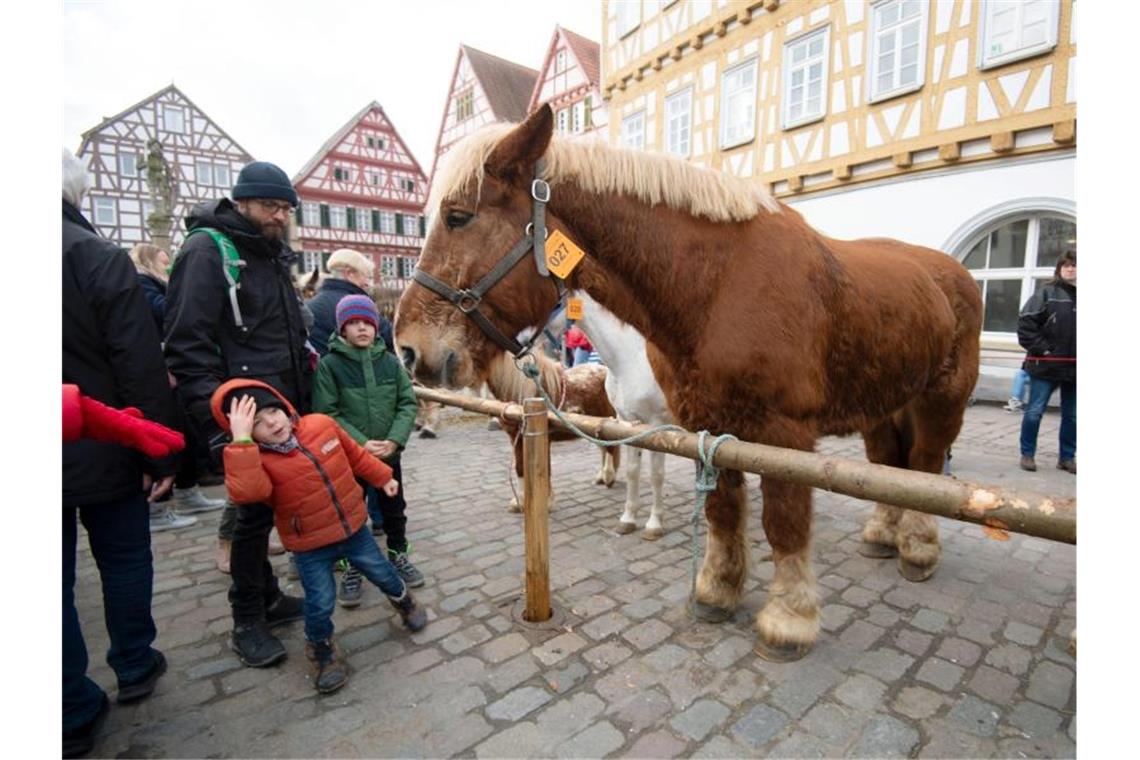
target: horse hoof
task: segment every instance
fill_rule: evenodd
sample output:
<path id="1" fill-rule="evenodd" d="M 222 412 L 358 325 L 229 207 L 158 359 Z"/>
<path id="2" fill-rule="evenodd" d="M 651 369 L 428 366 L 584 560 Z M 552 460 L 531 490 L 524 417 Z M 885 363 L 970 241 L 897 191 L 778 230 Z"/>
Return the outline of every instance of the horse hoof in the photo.
<path id="1" fill-rule="evenodd" d="M 507 508 L 507 512 L 510 513 L 517 514 L 522 512 L 522 506 L 518 503 L 513 501 L 508 504 Z"/>
<path id="2" fill-rule="evenodd" d="M 620 521 L 616 531 L 619 534 L 625 535 L 633 532 L 637 529 L 636 524 L 622 521 Z"/>
<path id="3" fill-rule="evenodd" d="M 710 623 L 722 623 L 729 619 L 734 612 L 730 609 L 722 608 L 696 601 L 690 602 L 690 610 L 693 616 L 698 620 Z"/>
<path id="4" fill-rule="evenodd" d="M 874 559 L 886 559 L 898 556 L 898 551 L 896 547 L 889 545 L 863 540 L 860 544 L 858 551 L 862 556 Z"/>
<path id="5" fill-rule="evenodd" d="M 647 529 L 644 531 L 642 536 L 644 540 L 651 541 L 656 541 L 663 537 L 665 532 L 660 528 L 653 529 Z"/>
<path id="6" fill-rule="evenodd" d="M 754 653 L 763 659 L 771 662 L 784 663 L 796 661 L 804 657 L 812 648 L 812 644 L 787 644 L 777 645 L 768 643 L 759 638 L 754 648 Z"/>
<path id="7" fill-rule="evenodd" d="M 930 578 L 934 573 L 936 569 L 936 565 L 919 566 L 900 558 L 899 563 L 899 570 L 901 575 L 907 580 L 913 582 L 923 582 Z"/>

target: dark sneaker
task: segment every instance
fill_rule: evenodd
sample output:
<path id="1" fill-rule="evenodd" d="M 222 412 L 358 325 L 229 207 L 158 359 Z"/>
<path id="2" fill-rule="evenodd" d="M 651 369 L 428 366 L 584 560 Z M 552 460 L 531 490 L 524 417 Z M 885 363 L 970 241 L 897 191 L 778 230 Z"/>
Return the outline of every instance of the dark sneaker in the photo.
<path id="1" fill-rule="evenodd" d="M 411 563 L 407 552 L 396 552 L 388 549 L 389 558 L 392 563 L 407 586 L 415 588 L 424 586 L 425 582 L 423 574 Z"/>
<path id="2" fill-rule="evenodd" d="M 99 709 L 93 718 L 78 728 L 63 733 L 62 742 L 62 758 L 77 758 L 86 755 L 93 749 L 95 737 L 102 723 L 109 711 L 109 699 L 103 694 Z"/>
<path id="3" fill-rule="evenodd" d="M 344 573 L 339 587 L 337 596 L 340 606 L 346 608 L 353 608 L 359 606 L 362 602 L 362 573 L 354 567 L 350 566 Z"/>
<path id="4" fill-rule="evenodd" d="M 341 658 L 338 649 L 331 640 L 326 642 L 306 642 L 305 654 L 310 666 L 310 673 L 315 687 L 319 693 L 325 694 L 333 692 L 344 686 L 348 679 L 347 667 Z"/>
<path id="5" fill-rule="evenodd" d="M 267 626 L 261 622 L 246 626 L 236 627 L 232 633 L 231 642 L 231 648 L 238 656 L 243 665 L 250 667 L 268 667 L 286 658 L 286 651 L 280 641 L 270 633 Z"/>
<path id="6" fill-rule="evenodd" d="M 415 600 L 409 590 L 405 589 L 405 593 L 401 599 L 388 598 L 390 603 L 399 613 L 405 625 L 410 631 L 415 632 L 422 630 L 427 624 L 426 611 Z"/>
<path id="7" fill-rule="evenodd" d="M 272 627 L 299 620 L 304 619 L 304 604 L 302 598 L 287 595 L 282 593 L 275 602 L 268 606 L 266 610 L 266 626 Z"/>
<path id="8" fill-rule="evenodd" d="M 1076 463 L 1074 459 L 1070 459 L 1066 460 L 1059 460 L 1057 463 L 1057 468 L 1063 470 L 1067 471 L 1075 475 L 1077 471 Z"/>
<path id="9" fill-rule="evenodd" d="M 437 439 L 437 434 L 430 428 L 425 426 L 420 429 L 419 436 L 422 439 Z"/>
<path id="10" fill-rule="evenodd" d="M 1022 456 L 1020 459 L 1020 468 L 1027 471 L 1036 471 L 1037 469 L 1034 458 L 1030 456 Z"/>
<path id="11" fill-rule="evenodd" d="M 150 671 L 141 678 L 129 683 L 120 682 L 118 689 L 116 700 L 118 704 L 126 704 L 140 700 L 150 695 L 154 690 L 157 680 L 167 670 L 167 660 L 159 650 L 154 650 L 154 662 Z"/>

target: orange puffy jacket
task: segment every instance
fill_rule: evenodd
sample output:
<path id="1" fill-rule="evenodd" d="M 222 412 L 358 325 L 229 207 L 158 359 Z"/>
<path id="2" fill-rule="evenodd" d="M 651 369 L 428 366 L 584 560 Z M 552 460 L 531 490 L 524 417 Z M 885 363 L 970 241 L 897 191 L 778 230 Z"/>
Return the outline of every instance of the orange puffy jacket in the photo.
<path id="1" fill-rule="evenodd" d="M 354 476 L 358 476 L 379 488 L 392 478 L 392 469 L 355 442 L 332 418 L 322 414 L 311 414 L 298 418 L 294 407 L 272 387 L 260 381 L 239 378 L 230 380 L 218 387 L 211 398 L 211 411 L 218 424 L 226 431 L 230 430 L 229 419 L 222 407 L 226 396 L 236 389 L 258 387 L 274 393 L 287 407 L 299 445 L 297 449 L 287 454 L 260 449 L 256 443 L 230 443 L 224 449 L 225 483 L 230 500 L 238 504 L 264 502 L 274 509 L 275 523 L 284 547 L 293 552 L 311 551 L 346 539 L 362 528 L 367 517 L 362 491 Z"/>

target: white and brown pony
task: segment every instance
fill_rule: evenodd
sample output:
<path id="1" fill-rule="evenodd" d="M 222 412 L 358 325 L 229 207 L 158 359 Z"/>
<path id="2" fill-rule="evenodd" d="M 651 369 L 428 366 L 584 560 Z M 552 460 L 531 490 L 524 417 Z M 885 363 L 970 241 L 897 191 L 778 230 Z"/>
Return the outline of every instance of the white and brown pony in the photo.
<path id="1" fill-rule="evenodd" d="M 568 370 L 536 350 L 532 355 L 537 364 L 544 389 L 561 411 L 603 417 L 614 417 L 615 413 L 606 393 L 607 368 L 596 364 L 585 364 Z M 521 403 L 524 399 L 539 396 L 534 381 L 522 374 L 509 354 L 500 351 L 489 364 L 485 380 L 490 391 L 500 401 Z M 519 493 L 512 498 L 507 510 L 514 512 L 522 511 L 519 501 L 523 487 L 523 444 L 519 423 L 503 418 L 500 423 L 512 442 L 515 471 L 520 483 Z M 601 448 L 602 464 L 593 482 L 610 487 L 614 482 L 619 461 L 618 449 L 614 447 Z M 551 441 L 580 440 L 572 432 L 552 427 L 549 434 Z M 551 494 L 551 507 L 555 497 Z"/>
<path id="2" fill-rule="evenodd" d="M 531 198 L 547 194 L 535 171 L 551 187 L 544 222 L 585 249 L 590 265 L 571 272 L 567 285 L 587 291 L 661 350 L 673 374 L 665 394 L 677 421 L 689 429 L 735 434 L 744 440 L 811 451 L 820 436 L 860 432 L 872 462 L 939 474 L 947 448 L 957 436 L 978 371 L 982 303 L 976 283 L 958 261 L 937 251 L 887 239 L 835 240 L 816 232 L 796 211 L 772 199 L 759 185 L 667 157 L 566 138 L 553 138 L 551 109 L 544 105 L 520 125 L 492 125 L 458 143 L 435 178 L 428 207 L 434 217 L 420 259 L 420 269 L 455 288 L 467 288 L 491 271 L 542 209 Z M 803 657 L 819 635 L 820 599 L 811 561 L 811 488 L 764 476 L 762 525 L 772 549 L 775 572 L 765 604 L 757 615 L 758 653 L 773 660 Z M 463 311 L 418 281 L 406 290 L 399 305 L 395 331 L 405 359 L 423 382 L 477 387 L 500 350 Z M 747 509 L 742 472 L 723 470 L 705 508 L 709 539 L 692 606 L 703 619 L 726 619 L 741 598 L 748 566 Z M 932 575 L 940 555 L 937 521 L 930 516 L 879 503 L 863 532 L 865 554 L 898 557 L 903 577 L 920 581 Z M 483 296 L 479 308 L 495 329 L 510 335 L 547 319 L 557 288 L 527 257 Z"/>

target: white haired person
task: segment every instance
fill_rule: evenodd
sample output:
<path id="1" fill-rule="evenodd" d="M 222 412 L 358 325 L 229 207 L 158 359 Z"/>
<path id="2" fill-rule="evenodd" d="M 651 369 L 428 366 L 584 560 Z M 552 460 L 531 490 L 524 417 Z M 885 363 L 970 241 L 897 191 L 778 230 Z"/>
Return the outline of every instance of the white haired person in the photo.
<path id="1" fill-rule="evenodd" d="M 307 304 L 313 315 L 313 324 L 309 338 L 311 344 L 322 357 L 328 354 L 330 339 L 337 334 L 336 306 L 342 298 L 351 295 L 371 297 L 368 289 L 372 282 L 374 262 L 360 252 L 345 247 L 333 252 L 326 264 L 330 274 L 321 284 L 316 294 Z M 389 352 L 394 353 L 391 323 L 381 315 L 377 335 Z"/>

